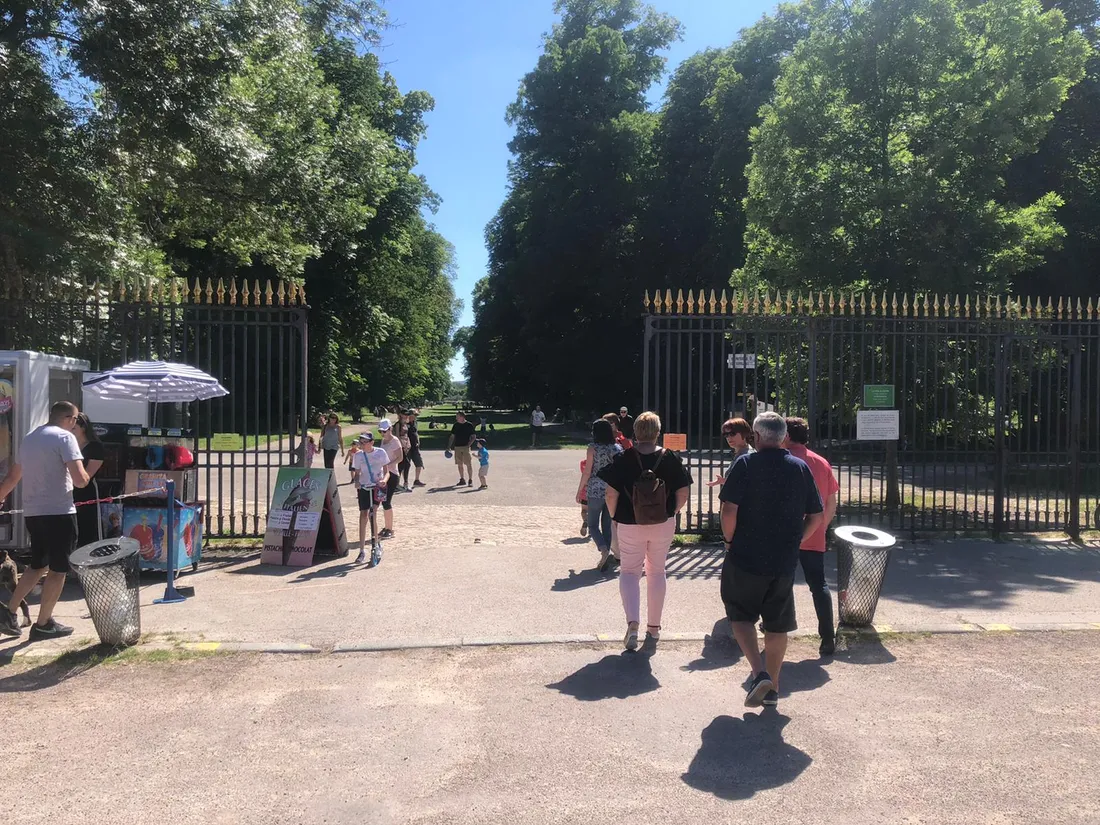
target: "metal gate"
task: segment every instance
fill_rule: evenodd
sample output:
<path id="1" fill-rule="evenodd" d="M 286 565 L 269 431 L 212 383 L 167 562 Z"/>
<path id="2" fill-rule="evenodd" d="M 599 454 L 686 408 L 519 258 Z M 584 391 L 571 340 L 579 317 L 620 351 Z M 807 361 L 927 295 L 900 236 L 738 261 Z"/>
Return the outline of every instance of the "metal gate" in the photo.
<path id="1" fill-rule="evenodd" d="M 204 284 L 179 281 L 107 288 L 61 287 L 50 289 L 48 297 L 5 294 L 0 306 L 0 349 L 32 349 L 88 360 L 96 371 L 138 359 L 177 361 L 197 366 L 218 378 L 230 393 L 227 397 L 167 410 L 168 424 L 194 428 L 199 439 L 199 500 L 204 500 L 207 535 L 252 537 L 262 535 L 268 504 L 279 467 L 297 462 L 306 427 L 308 312 L 303 288 L 295 284 L 247 282 L 208 282 Z M 55 297 L 63 290 L 74 294 L 69 298 Z"/>
<path id="2" fill-rule="evenodd" d="M 831 461 L 841 483 L 839 518 L 904 531 L 987 530 L 997 534 L 1004 531 L 1063 530 L 1076 537 L 1082 529 L 1097 528 L 1100 473 L 1100 321 L 1091 302 L 1086 306 L 984 298 L 896 297 L 815 294 L 809 297 L 744 295 L 677 298 L 668 293 L 646 303 L 643 394 L 646 407 L 660 413 L 666 432 L 687 434 L 687 462 L 696 480 L 680 529 L 700 533 L 717 527 L 719 488 L 704 484 L 720 475 L 731 459 L 719 431 L 723 419 L 739 416 L 750 420 L 763 409 L 807 418 L 813 448 Z M 866 442 L 857 438 L 859 414 L 887 400 L 898 413 L 898 439 Z"/>

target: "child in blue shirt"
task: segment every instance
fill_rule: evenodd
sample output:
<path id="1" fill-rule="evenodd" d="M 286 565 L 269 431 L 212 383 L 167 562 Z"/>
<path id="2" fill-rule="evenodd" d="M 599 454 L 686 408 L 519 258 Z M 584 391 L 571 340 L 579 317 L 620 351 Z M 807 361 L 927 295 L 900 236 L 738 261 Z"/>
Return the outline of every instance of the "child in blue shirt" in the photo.
<path id="1" fill-rule="evenodd" d="M 480 484 L 479 489 L 483 490 L 488 488 L 487 479 L 489 464 L 489 452 L 484 439 L 477 439 L 477 455 L 479 462 L 479 480 Z"/>

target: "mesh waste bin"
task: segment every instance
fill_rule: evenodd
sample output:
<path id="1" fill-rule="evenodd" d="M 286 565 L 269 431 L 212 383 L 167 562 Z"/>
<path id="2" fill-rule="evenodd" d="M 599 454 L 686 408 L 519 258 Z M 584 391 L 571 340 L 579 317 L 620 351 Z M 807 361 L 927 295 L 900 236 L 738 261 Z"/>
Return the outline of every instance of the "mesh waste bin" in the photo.
<path id="1" fill-rule="evenodd" d="M 92 620 L 101 642 L 114 646 L 136 645 L 141 635 L 140 618 L 139 541 L 129 538 L 114 538 L 79 547 L 70 557 L 70 563 L 80 579 Z"/>
<path id="2" fill-rule="evenodd" d="M 838 590 L 839 622 L 841 626 L 856 627 L 866 627 L 872 624 L 883 585 L 891 550 L 897 541 L 894 537 L 881 531 L 864 527 L 846 526 L 835 528 L 834 535 L 838 540 Z"/>

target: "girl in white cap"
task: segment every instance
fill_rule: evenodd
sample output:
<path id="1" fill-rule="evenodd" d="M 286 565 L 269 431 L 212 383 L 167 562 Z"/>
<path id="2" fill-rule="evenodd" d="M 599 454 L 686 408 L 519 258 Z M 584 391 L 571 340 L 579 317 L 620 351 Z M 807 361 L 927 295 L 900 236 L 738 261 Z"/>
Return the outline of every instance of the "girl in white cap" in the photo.
<path id="1" fill-rule="evenodd" d="M 400 482 L 399 467 L 404 455 L 404 451 L 399 438 L 394 434 L 392 423 L 389 419 L 384 418 L 378 423 L 379 430 L 382 434 L 381 447 L 386 453 L 389 460 L 387 467 L 389 474 L 386 489 L 386 497 L 383 502 L 384 520 L 385 528 L 379 533 L 380 538 L 386 539 L 394 536 L 394 519 L 392 507 L 392 500 Z"/>

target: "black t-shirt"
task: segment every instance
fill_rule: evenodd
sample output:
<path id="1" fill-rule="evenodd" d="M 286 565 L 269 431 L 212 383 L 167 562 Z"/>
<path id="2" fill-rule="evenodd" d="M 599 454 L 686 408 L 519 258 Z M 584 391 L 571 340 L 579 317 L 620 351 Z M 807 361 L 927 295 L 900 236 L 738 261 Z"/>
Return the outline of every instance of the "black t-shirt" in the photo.
<path id="1" fill-rule="evenodd" d="M 83 463 L 86 469 L 90 462 L 94 460 L 103 461 L 105 458 L 105 450 L 102 443 L 98 441 L 90 441 L 80 450 L 83 458 Z M 74 501 L 89 501 L 93 500 L 97 497 L 95 485 L 90 483 L 86 487 L 82 488 L 73 487 L 73 497 Z"/>
<path id="2" fill-rule="evenodd" d="M 661 450 L 649 455 L 642 454 L 635 449 L 630 449 L 616 456 L 612 462 L 597 473 L 598 477 L 620 494 L 614 519 L 617 523 L 632 525 L 636 523 L 631 499 L 634 484 L 644 469 L 653 469 L 656 465 L 656 475 L 664 481 L 668 492 L 667 513 L 670 518 L 675 514 L 676 492 L 692 484 L 692 478 L 685 468 L 679 456 L 671 451 Z M 663 457 L 658 466 L 658 457 L 662 453 Z"/>
<path id="3" fill-rule="evenodd" d="M 822 503 L 809 467 L 800 459 L 781 449 L 772 448 L 745 455 L 736 460 L 727 477 L 720 495 L 722 501 L 738 505 L 737 522 L 729 553 L 735 566 L 749 573 L 764 576 L 793 576 L 798 565 L 805 515 L 823 512 Z"/>
<path id="4" fill-rule="evenodd" d="M 420 442 L 418 430 L 416 423 L 410 421 L 407 427 L 407 435 L 409 439 L 411 450 L 417 450 L 420 448 Z"/>
<path id="5" fill-rule="evenodd" d="M 475 436 L 476 429 L 474 424 L 468 421 L 457 422 L 452 426 L 451 433 L 454 438 L 454 445 L 457 447 L 469 447 Z"/>
<path id="6" fill-rule="evenodd" d="M 619 429 L 626 438 L 633 440 L 634 436 L 634 420 L 632 416 L 628 415 L 619 415 Z"/>

